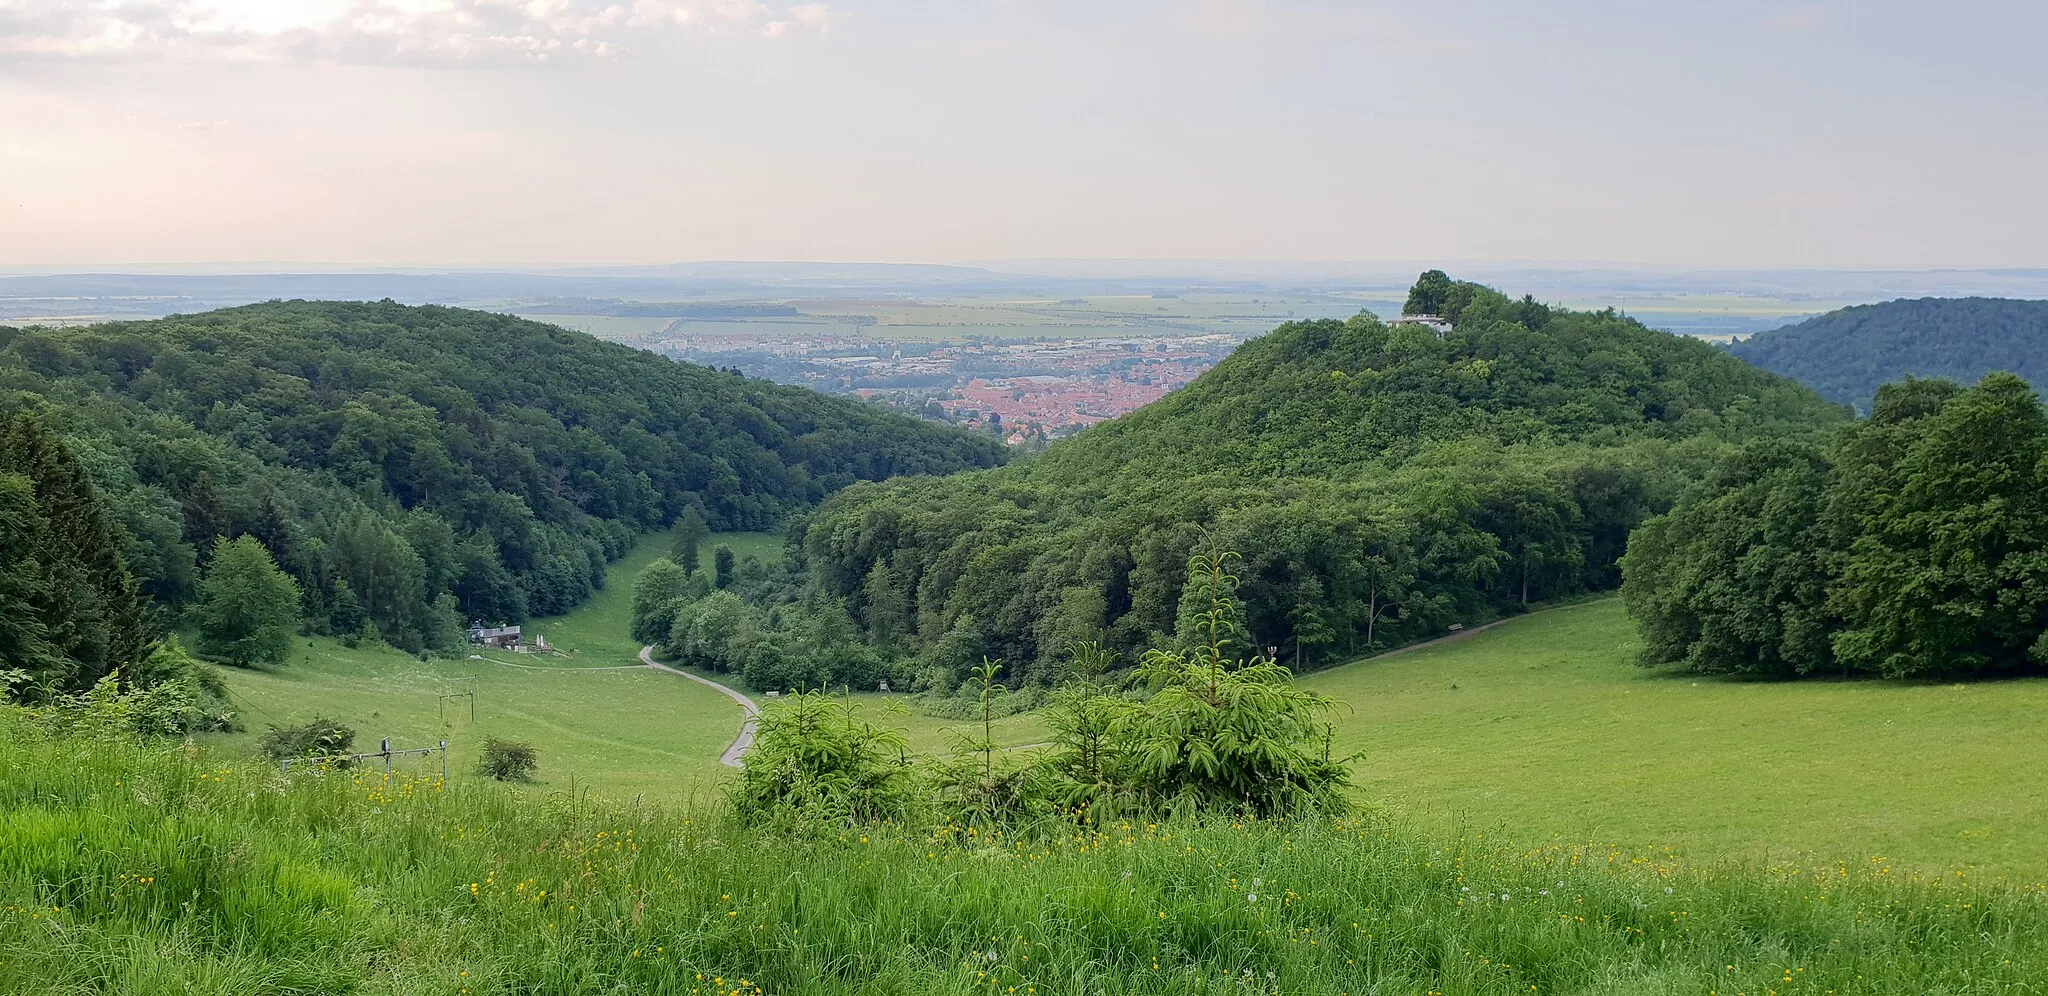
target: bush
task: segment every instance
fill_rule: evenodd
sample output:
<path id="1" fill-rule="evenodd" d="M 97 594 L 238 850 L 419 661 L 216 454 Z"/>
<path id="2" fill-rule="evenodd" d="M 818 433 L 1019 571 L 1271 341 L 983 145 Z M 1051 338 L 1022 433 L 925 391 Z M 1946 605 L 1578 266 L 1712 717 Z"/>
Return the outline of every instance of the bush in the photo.
<path id="1" fill-rule="evenodd" d="M 980 719 L 984 708 L 979 691 L 970 685 L 965 685 L 949 694 L 933 690 L 917 692 L 911 696 L 911 703 L 918 713 L 928 717 L 956 720 Z M 1049 702 L 1048 691 L 1040 686 L 1028 686 L 1012 691 L 1005 690 L 997 695 L 986 705 L 994 718 L 1002 718 L 1038 709 Z"/>
<path id="2" fill-rule="evenodd" d="M 328 718 L 316 717 L 305 723 L 294 726 L 271 725 L 259 742 L 259 749 L 272 760 L 345 753 L 352 748 L 356 734 L 353 729 Z"/>
<path id="3" fill-rule="evenodd" d="M 762 716 L 754 744 L 747 754 L 741 775 L 728 794 L 735 812 L 745 823 L 758 824 L 793 816 L 830 822 L 859 823 L 897 816 L 907 811 L 916 795 L 902 758 L 906 743 L 898 732 L 877 727 L 855 716 L 846 704 L 822 692 L 800 693 L 772 707 Z"/>
<path id="4" fill-rule="evenodd" d="M 122 676 L 133 706 L 132 718 L 137 732 L 147 735 L 182 736 L 196 733 L 234 731 L 242 729 L 227 699 L 226 684 L 218 668 L 193 658 L 174 635 L 161 641 L 130 673 Z"/>
<path id="5" fill-rule="evenodd" d="M 538 763 L 536 750 L 531 743 L 491 737 L 483 742 L 478 772 L 500 781 L 529 781 L 537 773 Z"/>

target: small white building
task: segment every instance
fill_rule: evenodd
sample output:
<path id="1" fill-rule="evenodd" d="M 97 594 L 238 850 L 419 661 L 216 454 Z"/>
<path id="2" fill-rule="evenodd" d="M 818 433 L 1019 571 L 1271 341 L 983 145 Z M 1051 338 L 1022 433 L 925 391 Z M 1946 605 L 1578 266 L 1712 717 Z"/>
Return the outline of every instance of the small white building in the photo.
<path id="1" fill-rule="evenodd" d="M 1453 330 L 1453 322 L 1441 316 L 1425 314 L 1417 315 L 1403 315 L 1388 320 L 1386 324 L 1390 326 L 1411 325 L 1421 325 L 1427 327 L 1440 339 L 1446 338 Z"/>

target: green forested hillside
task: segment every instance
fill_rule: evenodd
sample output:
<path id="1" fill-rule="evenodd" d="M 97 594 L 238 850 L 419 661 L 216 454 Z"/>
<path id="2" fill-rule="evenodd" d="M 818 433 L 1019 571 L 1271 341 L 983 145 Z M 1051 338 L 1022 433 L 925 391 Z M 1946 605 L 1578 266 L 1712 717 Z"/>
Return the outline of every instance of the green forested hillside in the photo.
<path id="1" fill-rule="evenodd" d="M 216 538 L 252 535 L 300 582 L 307 622 L 316 629 L 369 629 L 407 650 L 447 641 L 461 619 L 511 620 L 565 610 L 602 583 L 603 567 L 642 530 L 666 524 L 693 506 L 716 529 L 759 529 L 855 480 L 992 466 L 1003 456 L 994 442 L 804 390 L 754 381 L 498 314 L 382 303 L 284 302 L 158 320 L 70 329 L 0 329 L 0 412 L 31 412 L 65 436 L 119 525 L 125 563 L 157 603 L 174 609 L 189 602 Z"/>
<path id="2" fill-rule="evenodd" d="M 1831 400 L 1867 408 L 1879 385 L 1908 376 L 1941 377 L 1972 384 L 1991 371 L 2010 371 L 2037 386 L 2048 382 L 2048 302 L 1981 298 L 1949 299 L 1925 298 L 1846 308 L 1749 338 L 1730 347 L 1735 355 L 1759 367 L 1798 379 Z"/>
<path id="3" fill-rule="evenodd" d="M 830 500 L 811 521 L 806 548 L 815 578 L 844 601 L 875 642 L 924 655 L 928 680 L 942 684 L 985 652 L 1026 668 L 1059 658 L 1071 641 L 1104 638 L 1125 652 L 1175 633 L 1188 552 L 1205 542 L 1244 552 L 1242 587 L 1252 639 L 1298 661 L 1441 631 L 1448 624 L 1619 581 L 1615 563 L 1634 524 L 1668 505 L 1678 483 L 1726 441 L 1806 430 L 1847 416 L 1797 384 L 1747 366 L 1704 343 L 1651 330 L 1616 314 L 1566 312 L 1431 273 L 1416 288 L 1409 310 L 1443 315 L 1455 324 L 1446 334 L 1419 323 L 1386 325 L 1366 313 L 1346 321 L 1291 322 L 1250 343 L 1183 391 L 1005 469 L 946 478 L 856 486 Z"/>

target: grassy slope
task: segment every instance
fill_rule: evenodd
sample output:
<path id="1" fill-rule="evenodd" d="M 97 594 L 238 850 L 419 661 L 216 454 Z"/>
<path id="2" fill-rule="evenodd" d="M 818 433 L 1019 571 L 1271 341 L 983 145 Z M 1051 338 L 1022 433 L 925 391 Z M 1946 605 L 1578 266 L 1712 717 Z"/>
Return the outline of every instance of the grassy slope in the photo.
<path id="1" fill-rule="evenodd" d="M 11 709 L 0 710 L 0 993 L 325 994 L 404 996 L 619 993 L 718 996 L 1095 996 L 1099 994 L 1565 996 L 2039 994 L 2048 976 L 2048 907 L 2040 892 L 1916 880 L 1878 868 L 1697 869 L 1600 850 L 1518 850 L 1501 841 L 1416 833 L 1381 820 L 1122 824 L 1093 833 L 1047 825 L 1017 837 L 925 824 L 753 833 L 704 813 L 513 793 L 370 773 L 280 780 L 272 768 L 220 764 L 167 743 L 49 738 Z"/>
<path id="2" fill-rule="evenodd" d="M 1857 861 L 1878 855 L 1922 870 L 1958 866 L 2034 882 L 2048 881 L 2048 776 L 2033 736 L 2048 705 L 2048 680 L 1929 686 L 1874 682 L 1749 683 L 1670 676 L 1633 667 L 1637 638 L 1617 599 L 1550 611 L 1456 642 L 1314 674 L 1304 682 L 1345 702 L 1338 748 L 1367 752 L 1358 777 L 1371 797 L 1420 818 L 1498 828 L 1532 844 L 1550 839 L 1616 841 L 1628 847 L 1676 847 L 1697 857 L 1789 857 L 1795 852 Z"/>
<path id="3" fill-rule="evenodd" d="M 359 749 L 373 749 L 380 737 L 391 736 L 395 746 L 429 745 L 446 736 L 450 743 L 451 768 L 471 768 L 483 736 L 532 740 L 541 750 L 541 790 L 587 787 L 618 799 L 640 795 L 683 800 L 708 793 L 723 772 L 716 760 L 740 728 L 741 709 L 714 690 L 668 675 L 645 670 L 588 671 L 583 669 L 637 665 L 637 648 L 628 635 L 632 577 L 669 547 L 667 537 L 657 535 L 612 567 L 607 588 L 568 615 L 532 621 L 527 627 L 563 650 L 567 658 L 495 653 L 490 658 L 529 666 L 515 667 L 474 660 L 424 662 L 389 649 L 347 648 L 332 640 L 310 640 L 287 667 L 272 672 L 231 672 L 230 687 L 250 721 L 248 732 L 219 740 L 230 749 L 246 748 L 269 722 L 297 722 L 319 712 L 357 728 Z M 477 722 L 470 725 L 466 701 L 451 701 L 444 720 L 437 695 L 467 688 L 459 677 L 477 676 Z M 720 534 L 721 542 L 764 542 L 754 534 Z M 565 673 L 550 673 L 538 667 L 562 668 Z"/>
<path id="4" fill-rule="evenodd" d="M 556 672 L 516 668 L 469 660 L 424 662 L 395 651 L 345 648 L 321 639 L 299 653 L 289 667 L 274 672 L 230 674 L 230 687 L 252 730 L 217 740 L 230 750 L 249 746 L 267 722 L 297 722 L 319 713 L 339 720 L 358 730 L 358 749 L 374 749 L 381 736 L 402 747 L 429 745 L 444 737 L 450 742 L 450 765 L 459 775 L 474 765 L 482 738 L 491 735 L 534 742 L 541 755 L 540 790 L 588 787 L 618 798 L 643 792 L 669 797 L 688 796 L 708 788 L 717 768 L 716 758 L 731 741 L 741 721 L 739 708 L 711 689 L 649 670 L 597 671 L 568 666 Z M 444 721 L 436 695 L 468 687 L 458 677 L 477 676 L 476 722 L 470 723 L 466 701 L 450 701 Z"/>
<path id="5" fill-rule="evenodd" d="M 230 672 L 230 688 L 250 729 L 211 740 L 228 751 L 247 751 L 270 723 L 299 723 L 319 713 L 356 728 L 359 750 L 371 750 L 387 735 L 396 747 L 427 746 L 448 738 L 451 768 L 466 778 L 486 735 L 531 741 L 541 749 L 541 776 L 534 788 L 545 791 L 586 787 L 620 800 L 637 795 L 679 801 L 705 796 L 727 771 L 716 762 L 739 728 L 742 713 L 730 700 L 708 688 L 668 674 L 642 670 L 585 670 L 637 664 L 638 647 L 629 637 L 632 580 L 639 570 L 669 550 L 669 536 L 652 536 L 611 568 L 607 588 L 569 614 L 530 622 L 526 631 L 543 635 L 566 655 L 548 657 L 493 653 L 491 659 L 528 665 L 523 668 L 472 660 L 424 662 L 387 648 L 347 648 L 330 639 L 306 640 L 285 669 Z M 951 750 L 958 722 L 921 716 L 902 708 L 903 696 L 855 695 L 864 716 L 882 725 L 903 728 L 914 752 L 927 753 Z M 720 533 L 705 548 L 728 544 L 741 556 L 780 556 L 781 537 L 761 533 Z M 998 721 L 997 742 L 1022 745 L 1044 739 L 1044 725 L 1034 714 Z M 477 720 L 470 724 L 466 700 L 450 700 L 444 719 L 439 694 L 465 690 L 467 675 L 478 678 Z"/>

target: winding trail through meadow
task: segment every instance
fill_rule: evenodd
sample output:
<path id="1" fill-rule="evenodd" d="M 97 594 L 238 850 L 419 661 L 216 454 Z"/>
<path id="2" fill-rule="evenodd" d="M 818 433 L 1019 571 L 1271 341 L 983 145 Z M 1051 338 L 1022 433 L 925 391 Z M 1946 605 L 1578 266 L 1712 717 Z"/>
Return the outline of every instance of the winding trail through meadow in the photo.
<path id="1" fill-rule="evenodd" d="M 638 657 L 645 666 L 677 675 L 713 688 L 735 701 L 742 708 L 745 718 L 737 737 L 720 758 L 720 762 L 729 767 L 741 767 L 743 757 L 752 746 L 759 723 L 759 708 L 751 698 L 728 686 L 658 662 L 652 656 L 653 646 L 643 646 Z"/>

